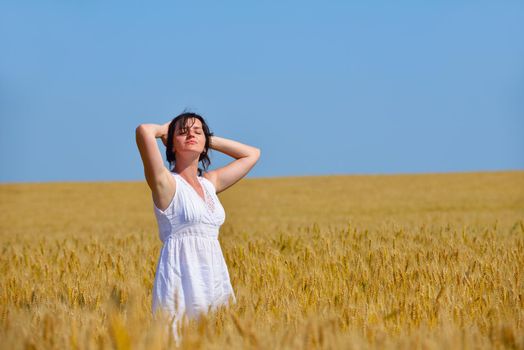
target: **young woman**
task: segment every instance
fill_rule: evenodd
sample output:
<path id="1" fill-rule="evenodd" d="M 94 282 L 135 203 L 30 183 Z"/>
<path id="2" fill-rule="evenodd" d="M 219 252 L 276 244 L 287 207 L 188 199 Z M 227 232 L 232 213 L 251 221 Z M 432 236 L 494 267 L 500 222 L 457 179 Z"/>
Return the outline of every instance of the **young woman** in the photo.
<path id="1" fill-rule="evenodd" d="M 168 313 L 172 321 L 173 332 L 176 340 L 180 340 L 178 329 L 181 320 L 194 318 L 198 319 L 199 315 L 231 302 L 236 303 L 236 299 L 218 239 L 219 229 L 225 219 L 225 213 L 217 195 L 243 178 L 260 158 L 260 149 L 213 135 L 205 121 L 200 115 L 193 113 L 183 113 L 164 125 L 142 124 L 136 128 L 136 140 L 142 160 L 146 180 L 151 190 L 154 210 L 158 225 L 160 238 L 163 244 L 157 266 L 153 288 L 153 312 L 161 310 Z M 228 165 L 211 171 L 207 171 L 210 161 L 208 154 L 209 149 L 222 152 L 236 159 Z M 166 169 L 155 138 L 161 138 L 166 148 L 166 155 L 171 169 Z"/>

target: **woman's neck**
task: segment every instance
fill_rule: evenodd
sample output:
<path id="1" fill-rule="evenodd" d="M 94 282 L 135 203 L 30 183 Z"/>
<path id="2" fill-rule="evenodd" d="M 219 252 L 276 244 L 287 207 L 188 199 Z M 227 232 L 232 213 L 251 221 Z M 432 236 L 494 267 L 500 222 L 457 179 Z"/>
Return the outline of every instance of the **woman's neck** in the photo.
<path id="1" fill-rule="evenodd" d="M 198 162 L 185 165 L 177 162 L 175 166 L 174 171 L 178 174 L 184 177 L 184 179 L 193 181 L 197 181 L 198 173 Z"/>

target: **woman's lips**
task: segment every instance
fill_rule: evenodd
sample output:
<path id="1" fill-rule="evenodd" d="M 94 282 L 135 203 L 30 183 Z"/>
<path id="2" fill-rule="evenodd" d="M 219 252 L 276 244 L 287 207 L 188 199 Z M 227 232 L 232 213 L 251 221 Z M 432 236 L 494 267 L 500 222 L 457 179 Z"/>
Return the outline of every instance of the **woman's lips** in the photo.
<path id="1" fill-rule="evenodd" d="M 192 144 L 196 144 L 196 141 L 188 141 L 185 143 Z"/>

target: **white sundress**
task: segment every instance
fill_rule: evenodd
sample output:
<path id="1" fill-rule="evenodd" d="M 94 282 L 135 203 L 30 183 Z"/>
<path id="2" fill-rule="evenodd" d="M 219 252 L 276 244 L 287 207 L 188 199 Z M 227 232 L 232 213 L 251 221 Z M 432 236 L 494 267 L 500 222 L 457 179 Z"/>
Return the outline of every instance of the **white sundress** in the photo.
<path id="1" fill-rule="evenodd" d="M 218 240 L 219 228 L 225 221 L 225 211 L 218 198 L 213 184 L 204 177 L 198 176 L 198 180 L 204 191 L 206 202 L 200 197 L 192 186 L 187 183 L 177 172 L 172 172 L 176 182 L 176 189 L 174 197 L 169 205 L 165 210 L 160 210 L 153 202 L 154 210 L 158 225 L 160 238 L 163 244 L 157 266 L 152 295 L 152 305 L 153 313 L 161 309 L 171 317 L 173 333 L 177 342 L 181 341 L 176 327 L 185 316 L 189 319 L 198 319 L 200 314 L 215 310 L 218 306 L 228 304 L 230 297 L 233 304 L 237 302 L 231 283 L 226 263 Z"/>

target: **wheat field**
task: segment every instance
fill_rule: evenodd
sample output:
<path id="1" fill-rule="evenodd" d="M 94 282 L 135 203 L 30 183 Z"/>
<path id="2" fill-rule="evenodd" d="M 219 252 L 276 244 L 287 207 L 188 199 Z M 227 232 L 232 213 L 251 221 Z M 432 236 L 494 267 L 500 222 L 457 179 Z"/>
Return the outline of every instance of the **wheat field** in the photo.
<path id="1" fill-rule="evenodd" d="M 182 349 L 484 349 L 501 348 L 524 349 L 524 171 L 505 172 L 403 175 L 327 176 L 245 179 L 218 196 L 226 211 L 226 222 L 221 228 L 219 238 L 238 301 L 182 328 Z M 162 320 L 151 316 L 151 290 L 160 246 L 150 193 L 145 182 L 0 184 L 0 348 L 7 349 L 174 349 L 174 343 Z"/>

